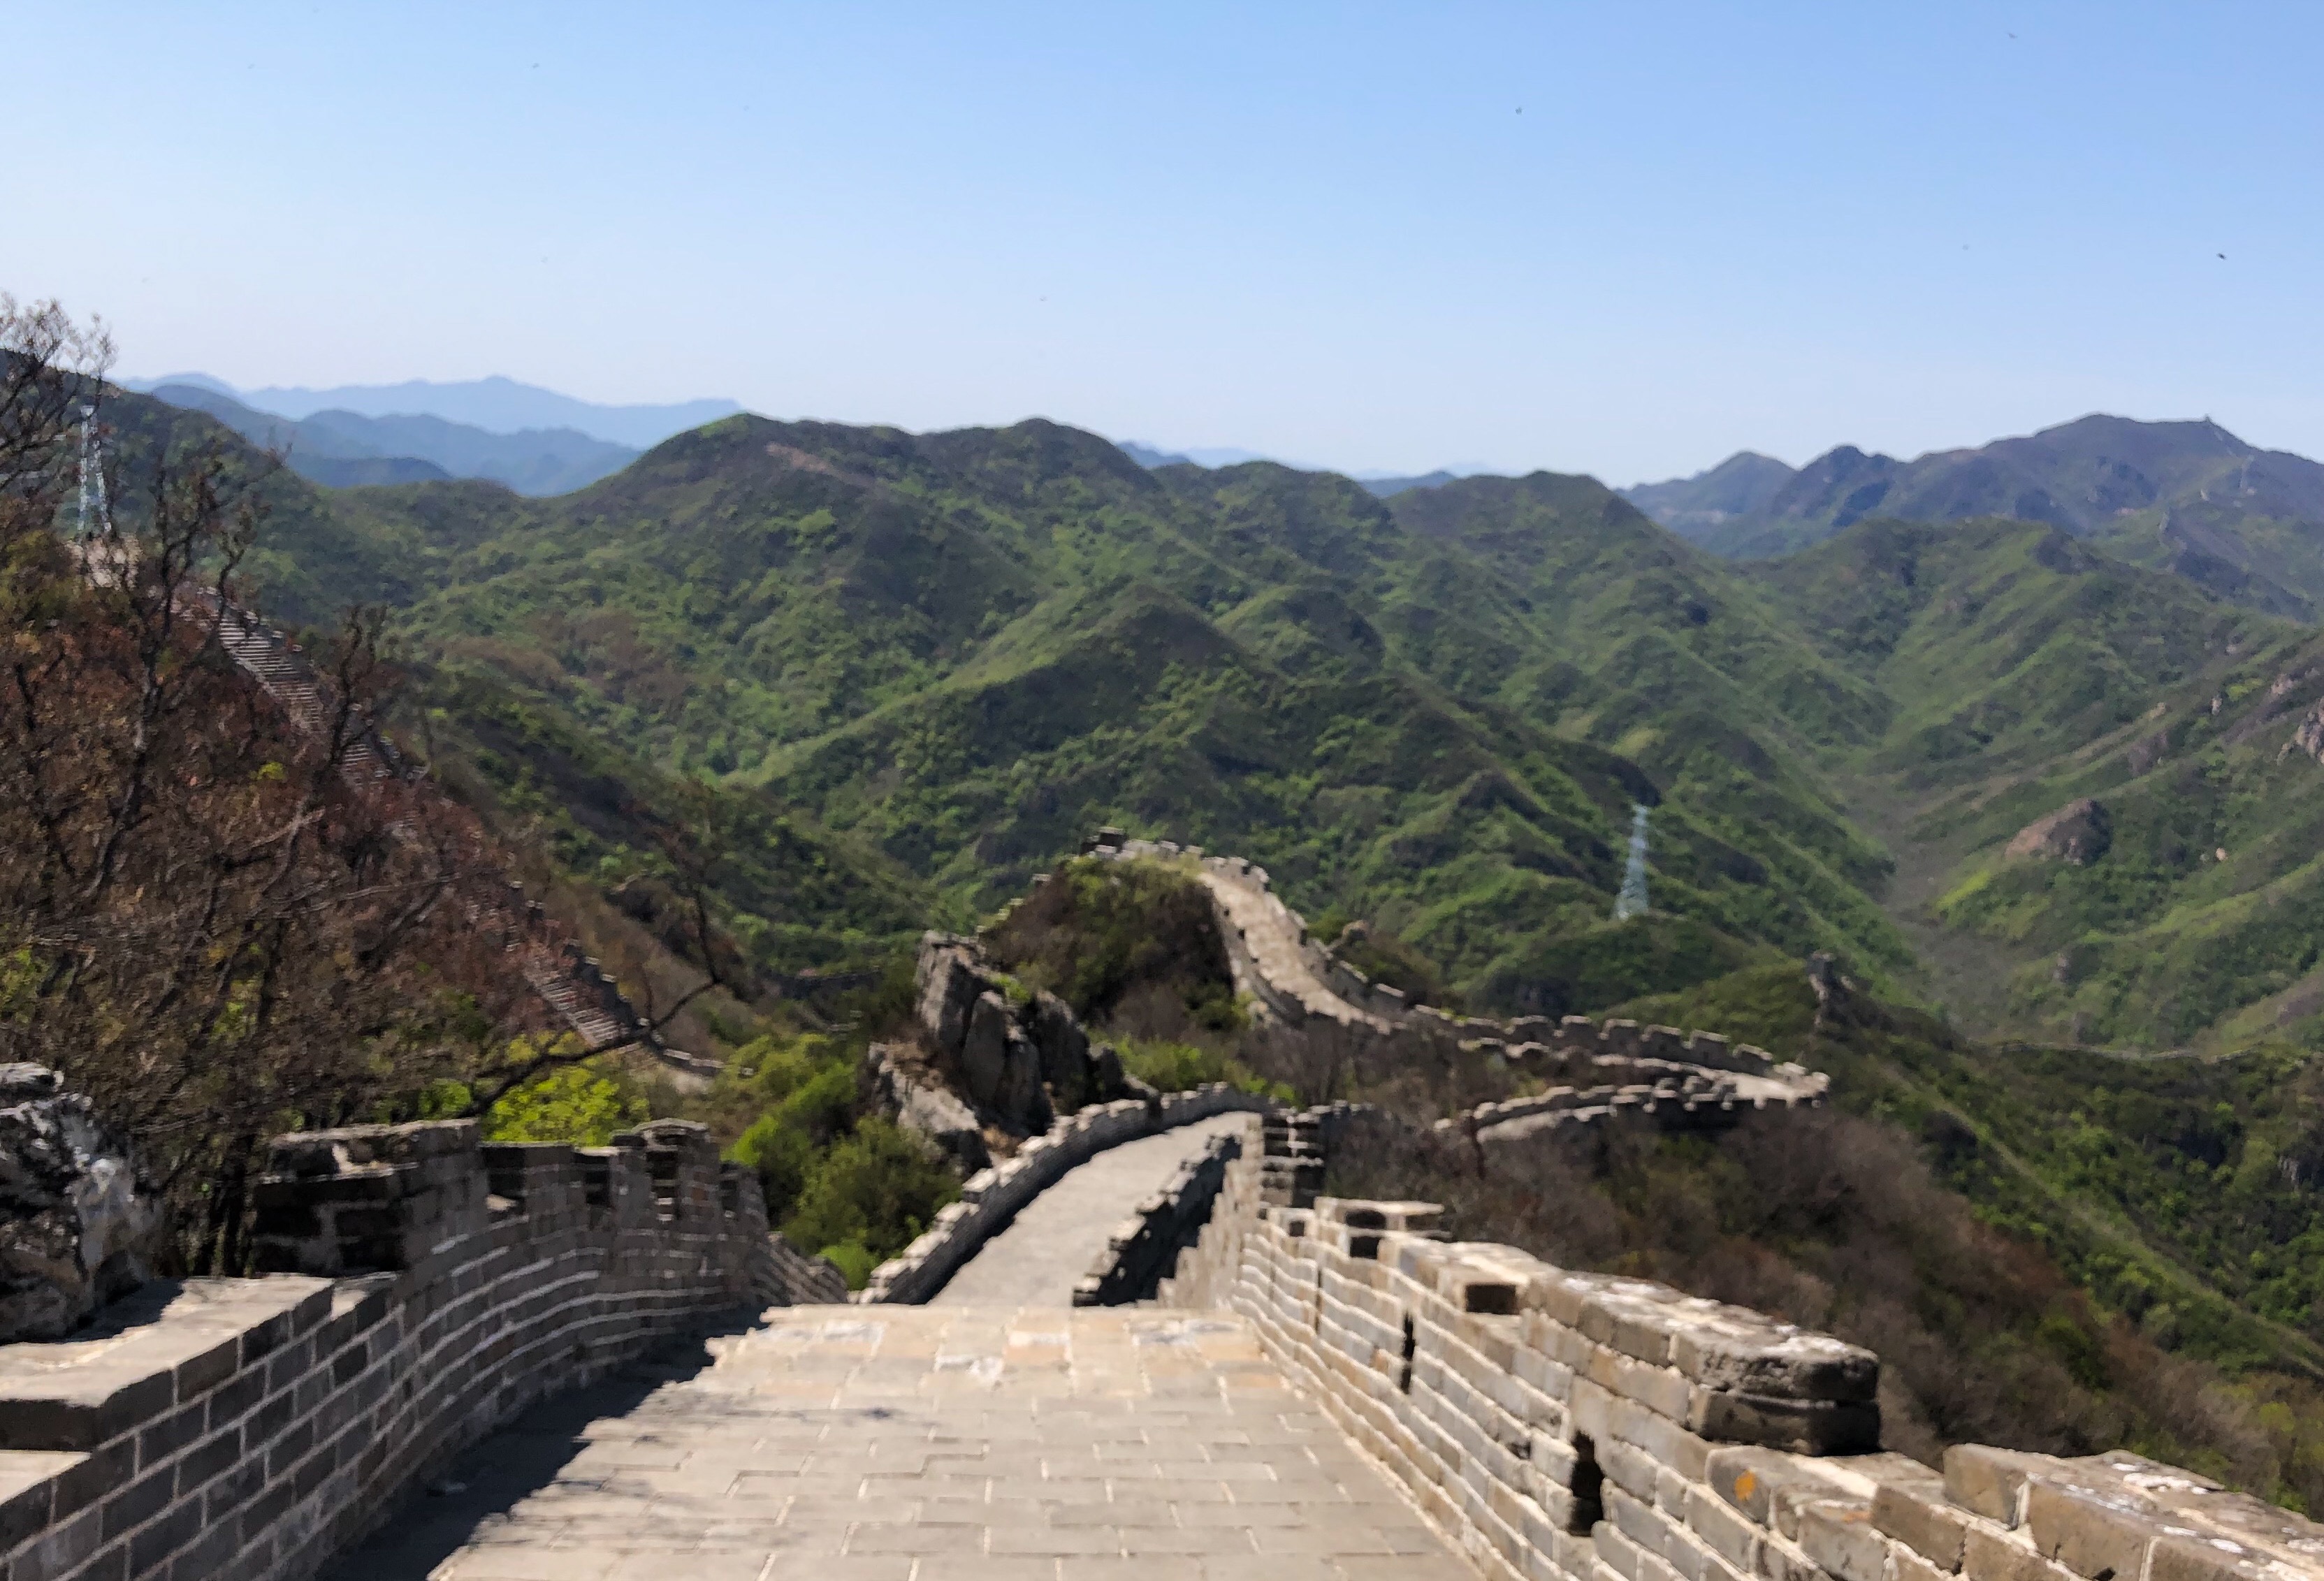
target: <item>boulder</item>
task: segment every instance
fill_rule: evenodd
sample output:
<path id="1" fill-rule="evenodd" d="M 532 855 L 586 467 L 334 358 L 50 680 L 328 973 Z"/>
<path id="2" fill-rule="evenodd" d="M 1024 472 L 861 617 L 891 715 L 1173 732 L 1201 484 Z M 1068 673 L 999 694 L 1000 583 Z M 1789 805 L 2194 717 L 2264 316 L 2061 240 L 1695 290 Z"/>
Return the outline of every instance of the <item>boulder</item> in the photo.
<path id="1" fill-rule="evenodd" d="M 29 1064 L 0 1064 L 0 1343 L 60 1337 L 88 1319 L 102 1304 L 144 1283 L 161 1244 L 163 1221 L 158 1197 L 140 1172 L 126 1141 L 97 1120 L 87 1098 L 65 1091 L 56 1072 Z"/>
<path id="2" fill-rule="evenodd" d="M 1118 1052 L 1110 1044 L 1099 1044 L 1090 1052 L 1091 1079 L 1094 1091 L 1087 1101 L 1109 1101 L 1126 1093 L 1128 1080 Z"/>
<path id="3" fill-rule="evenodd" d="M 1041 1054 L 1033 1041 L 1013 1028 L 1007 1038 L 1004 1065 L 994 1104 L 1004 1128 L 1033 1135 L 1047 1129 L 1054 1117 L 1049 1098 L 1043 1087 Z"/>
<path id="4" fill-rule="evenodd" d="M 2292 745 L 2320 762 L 2324 762 L 2324 703 L 2319 703 L 2309 711 L 2295 730 Z"/>
<path id="5" fill-rule="evenodd" d="M 999 993 L 985 990 L 974 998 L 967 1018 L 967 1031 L 960 1044 L 960 1066 L 967 1097 L 973 1105 L 989 1108 L 996 1104 L 1007 1072 L 1011 1029 L 1007 1003 Z"/>
<path id="6" fill-rule="evenodd" d="M 984 987 L 969 946 L 944 934 L 931 933 L 923 936 L 916 973 L 920 994 L 918 1014 L 929 1050 L 942 1062 L 958 1056 L 969 1025 L 971 1011 Z"/>
<path id="7" fill-rule="evenodd" d="M 907 1063 L 909 1046 L 873 1043 L 867 1052 L 867 1062 L 876 1099 L 901 1127 L 920 1135 L 954 1161 L 965 1175 L 990 1165 L 990 1153 L 975 1114 L 956 1096 L 934 1080 L 925 1079 Z"/>
<path id="8" fill-rule="evenodd" d="M 1038 1052 L 1040 1077 L 1059 1106 L 1071 1110 L 1093 1100 L 1088 1037 L 1064 1000 L 1047 991 L 1040 991 L 1022 1019 Z"/>
<path id="9" fill-rule="evenodd" d="M 2094 799 L 2083 796 L 2024 827 L 2010 841 L 2005 854 L 2008 859 L 2057 859 L 2077 867 L 2098 859 L 2105 854 L 2111 841 L 2111 814 L 2106 807 Z"/>

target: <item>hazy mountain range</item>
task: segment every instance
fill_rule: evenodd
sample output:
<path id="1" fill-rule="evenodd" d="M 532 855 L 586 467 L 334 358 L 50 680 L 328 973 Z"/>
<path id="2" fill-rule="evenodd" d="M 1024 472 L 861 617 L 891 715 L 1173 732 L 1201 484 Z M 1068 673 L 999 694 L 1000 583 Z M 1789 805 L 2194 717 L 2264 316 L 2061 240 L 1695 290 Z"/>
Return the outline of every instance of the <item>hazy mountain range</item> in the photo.
<path id="1" fill-rule="evenodd" d="M 148 391 L 157 400 L 208 413 L 254 443 L 281 453 L 293 471 L 327 486 L 347 487 L 479 477 L 502 483 L 524 495 L 554 495 L 575 490 L 626 466 L 640 452 L 570 428 L 532 429 L 501 435 L 429 415 L 370 416 L 327 408 L 299 419 L 254 409 L 207 386 L 163 383 Z"/>
<path id="2" fill-rule="evenodd" d="M 501 435 L 532 429 L 568 429 L 639 451 L 673 435 L 742 409 L 730 400 L 702 400 L 663 405 L 601 405 L 500 376 L 465 381 L 411 381 L 392 385 L 349 385 L 319 390 L 301 387 L 267 387 L 245 391 L 206 373 L 193 372 L 124 381 L 126 388 L 147 392 L 165 385 L 193 386 L 225 395 L 254 410 L 300 419 L 327 409 L 368 417 L 430 416 Z"/>
<path id="3" fill-rule="evenodd" d="M 1902 460 L 1842 445 L 1797 469 L 1747 451 L 1693 478 L 1640 485 L 1622 491 L 1626 498 L 1687 539 L 1724 556 L 1757 559 L 1804 548 L 1870 517 L 1938 522 L 1999 515 L 2053 526 L 2134 564 L 2172 572 L 2247 606 L 2308 620 L 2324 605 L 2324 465 L 2289 453 L 2260 450 L 2211 421 L 2148 422 L 2096 414 L 2026 437 Z"/>
<path id="4" fill-rule="evenodd" d="M 1184 464 L 1211 470 L 1257 462 L 1287 466 L 1302 472 L 1333 472 L 1337 470 L 1232 447 L 1195 447 L 1172 452 L 1138 440 L 1117 441 L 1118 447 L 1139 464 L 1150 468 Z M 1386 498 L 1414 489 L 1434 488 L 1461 477 L 1489 474 L 1492 470 L 1481 464 L 1464 464 L 1420 474 L 1401 474 L 1378 471 L 1360 471 L 1341 473 L 1361 484 L 1378 497 Z"/>

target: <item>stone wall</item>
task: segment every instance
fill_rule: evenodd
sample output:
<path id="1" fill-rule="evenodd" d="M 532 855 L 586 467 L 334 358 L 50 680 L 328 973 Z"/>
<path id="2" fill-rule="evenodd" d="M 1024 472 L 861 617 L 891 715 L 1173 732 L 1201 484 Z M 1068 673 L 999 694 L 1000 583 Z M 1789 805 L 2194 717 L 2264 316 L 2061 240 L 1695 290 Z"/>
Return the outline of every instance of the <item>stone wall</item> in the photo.
<path id="1" fill-rule="evenodd" d="M 1054 1124 L 1045 1135 L 1027 1140 L 1009 1160 L 977 1172 L 964 1183 L 961 1200 L 940 1210 L 932 1227 L 899 1255 L 876 1269 L 857 1301 L 914 1304 L 928 1301 L 964 1263 L 1007 1225 L 1026 1203 L 1073 1168 L 1117 1144 L 1234 1110 L 1260 1111 L 1273 1108 L 1272 1102 L 1216 1083 L 1191 1091 L 1088 1106 Z"/>
<path id="2" fill-rule="evenodd" d="M 2312 1581 L 2324 1576 L 2324 1528 L 2198 1476 L 2120 1453 L 2069 1460 L 1965 1445 L 1948 1450 L 1941 1471 L 1878 1448 L 1877 1358 L 1857 1347 L 1646 1282 L 1559 1270 L 1507 1245 L 1446 1242 L 1434 1204 L 1319 1200 L 1311 1210 L 1265 1203 L 1256 1158 L 1232 1162 L 1212 1221 L 1160 1290 L 1163 1305 L 1235 1310 L 1254 1322 L 1267 1348 L 1495 1581 Z"/>
<path id="3" fill-rule="evenodd" d="M 1085 841 L 1084 853 L 1109 859 L 1149 859 L 1193 863 L 1211 892 L 1239 993 L 1248 996 L 1260 1021 L 1296 1036 L 1320 1028 L 1388 1066 L 1441 1061 L 1455 1049 L 1495 1061 L 1517 1080 L 1547 1083 L 1546 1093 L 1486 1106 L 1443 1123 L 1490 1143 L 1642 1115 L 1667 1126 L 1716 1127 L 1748 1111 L 1817 1106 L 1825 1095 L 1829 1079 L 1720 1034 L 1611 1018 L 1525 1016 L 1505 1021 L 1452 1016 L 1434 1007 L 1410 1005 L 1399 990 L 1374 980 L 1308 934 L 1305 919 L 1275 895 L 1268 871 L 1243 859 L 1206 855 L 1201 848 L 1132 839 L 1110 827 Z"/>
<path id="4" fill-rule="evenodd" d="M 473 1121 L 297 1135 L 278 1139 L 258 1194 L 262 1277 L 150 1284 L 67 1341 L 0 1346 L 0 1576 L 11 1581 L 301 1577 L 384 1516 L 416 1477 L 545 1396 L 587 1382 L 688 1328 L 781 1302 L 840 1300 L 845 1290 L 836 1270 L 771 1239 L 754 1175 L 718 1161 L 702 1127 L 666 1121 L 622 1135 L 609 1149 L 481 1144 Z"/>
<path id="5" fill-rule="evenodd" d="M 1213 1138 L 1201 1154 L 1184 1162 L 1171 1178 L 1119 1225 L 1087 1273 L 1076 1283 L 1072 1299 L 1074 1306 L 1127 1305 L 1143 1298 L 1173 1266 L 1209 1218 L 1231 1161 L 1240 1157 L 1248 1142 L 1244 1136 L 1224 1135 Z"/>

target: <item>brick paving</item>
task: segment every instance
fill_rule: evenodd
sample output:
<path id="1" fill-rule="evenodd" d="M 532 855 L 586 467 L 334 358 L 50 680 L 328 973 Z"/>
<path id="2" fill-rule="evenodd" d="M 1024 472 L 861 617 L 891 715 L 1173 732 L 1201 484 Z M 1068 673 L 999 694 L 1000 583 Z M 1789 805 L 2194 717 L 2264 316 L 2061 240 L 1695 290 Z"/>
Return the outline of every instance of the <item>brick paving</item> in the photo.
<path id="1" fill-rule="evenodd" d="M 447 1487 L 325 1573 L 335 1581 L 1472 1581 L 1475 1575 L 1262 1353 L 1240 1317 L 1152 1310 L 943 1307 L 777 1308 L 765 1327 L 710 1342 L 714 1363 L 689 1374 L 560 1402 L 472 1452 Z"/>
<path id="2" fill-rule="evenodd" d="M 1071 1306 L 1074 1285 L 1106 1250 L 1110 1235 L 1149 1196 L 1165 1185 L 1183 1162 L 1201 1153 L 1213 1137 L 1245 1129 L 1250 1117 L 1233 1112 L 1113 1146 L 1068 1172 L 1026 1205 L 1006 1228 L 990 1240 L 930 1299 L 935 1304 L 1000 1306 Z"/>

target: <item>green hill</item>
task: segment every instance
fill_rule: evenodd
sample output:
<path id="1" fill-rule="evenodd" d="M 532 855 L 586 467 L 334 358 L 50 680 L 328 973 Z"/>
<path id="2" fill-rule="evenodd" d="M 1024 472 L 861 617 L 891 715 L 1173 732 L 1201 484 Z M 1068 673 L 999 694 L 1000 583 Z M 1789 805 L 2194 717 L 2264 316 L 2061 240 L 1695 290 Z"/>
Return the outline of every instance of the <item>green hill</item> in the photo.
<path id="1" fill-rule="evenodd" d="M 1737 565 L 1700 551 L 1586 477 L 1467 478 L 1382 500 L 1351 480 L 1268 464 L 1145 469 L 1097 437 L 1045 422 L 936 435 L 734 417 L 667 441 L 622 472 L 561 500 L 525 500 L 474 482 L 331 492 L 271 478 L 276 528 L 253 565 L 276 609 L 311 620 L 348 598 L 388 602 L 429 683 L 634 765 L 751 796 L 879 863 L 938 914 L 962 919 L 1015 893 L 1093 825 L 1110 822 L 1254 857 L 1310 915 L 1363 915 L 1419 951 L 1478 1007 L 1561 1012 L 1706 978 L 1750 960 L 1832 949 L 1875 982 L 1941 1004 L 1978 1032 L 2153 1048 L 2324 1034 L 2311 929 L 2317 761 L 2291 740 L 2324 681 L 2305 632 L 2117 558 L 2061 528 L 1983 519 L 1942 526 L 1868 519 L 1793 557 Z M 1654 916 L 1619 929 L 1609 922 L 1631 802 L 1654 805 Z M 793 967 L 910 924 L 878 905 L 825 937 L 794 918 Z M 2088 797 L 2105 847 L 2062 833 L 2020 833 Z M 764 917 L 762 885 L 736 911 Z"/>
<path id="2" fill-rule="evenodd" d="M 1720 474 L 1630 491 L 1646 501 L 1670 499 L 1660 513 L 1682 534 L 1720 554 L 1748 558 L 1786 555 L 1876 516 L 1935 523 L 2000 516 L 2044 523 L 2096 543 L 2131 563 L 2174 573 L 2236 602 L 2290 618 L 2312 619 L 2324 599 L 2324 465 L 2287 453 L 2260 450 L 2211 422 L 2144 422 L 2095 414 L 2036 434 L 1904 461 L 1842 446 L 1817 458 L 1746 509 L 1712 513 L 1692 509 L 1694 492 Z"/>

